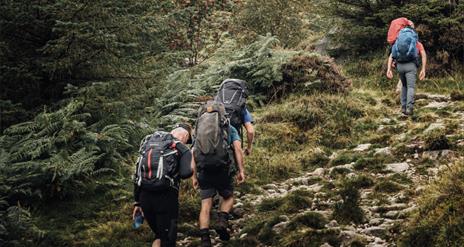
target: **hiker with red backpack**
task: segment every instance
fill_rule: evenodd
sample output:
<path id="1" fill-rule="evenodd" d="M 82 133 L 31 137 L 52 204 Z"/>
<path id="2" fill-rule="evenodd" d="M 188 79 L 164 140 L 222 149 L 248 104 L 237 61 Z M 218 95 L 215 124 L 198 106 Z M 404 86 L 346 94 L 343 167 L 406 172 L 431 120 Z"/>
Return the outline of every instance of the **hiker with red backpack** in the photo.
<path id="1" fill-rule="evenodd" d="M 176 244 L 177 232 L 177 222 L 179 211 L 179 204 L 178 195 L 180 179 L 186 179 L 192 176 L 193 172 L 191 165 L 192 155 L 189 149 L 185 144 L 192 144 L 191 131 L 191 125 L 184 123 L 176 125 L 170 133 L 159 131 L 145 137 L 142 141 L 139 149 L 140 155 L 137 161 L 134 183 L 134 196 L 135 200 L 133 212 L 134 226 L 136 228 L 146 219 L 155 236 L 152 247 L 174 247 Z"/>
<path id="2" fill-rule="evenodd" d="M 232 126 L 226 112 L 224 104 L 217 101 L 209 101 L 201 106 L 196 124 L 195 133 L 195 142 L 192 149 L 193 155 L 192 165 L 195 174 L 191 177 L 194 189 L 200 188 L 201 204 L 201 209 L 199 217 L 199 223 L 202 247 L 208 247 L 212 246 L 210 236 L 210 215 L 213 204 L 213 198 L 217 193 L 222 198 L 221 203 L 219 207 L 218 218 L 215 229 L 221 240 L 227 241 L 231 238 L 228 229 L 229 214 L 232 209 L 234 201 L 234 188 L 233 184 L 235 174 L 238 184 L 245 182 L 245 174 L 242 150 L 240 137 L 237 130 Z"/>
<path id="3" fill-rule="evenodd" d="M 418 66 L 422 65 L 419 75 L 419 80 L 424 80 L 426 75 L 426 67 L 427 59 L 425 50 L 422 44 L 418 40 L 418 36 L 414 28 L 414 23 L 406 18 L 399 18 L 392 21 L 388 34 L 387 40 L 392 46 L 391 53 L 388 60 L 387 71 L 386 75 L 389 80 L 393 78 L 392 66 L 394 61 L 396 64 L 396 68 L 400 76 L 400 79 L 402 83 L 401 98 L 401 112 L 405 115 L 412 115 L 413 113 L 415 86 Z M 419 55 L 421 59 L 419 62 Z"/>

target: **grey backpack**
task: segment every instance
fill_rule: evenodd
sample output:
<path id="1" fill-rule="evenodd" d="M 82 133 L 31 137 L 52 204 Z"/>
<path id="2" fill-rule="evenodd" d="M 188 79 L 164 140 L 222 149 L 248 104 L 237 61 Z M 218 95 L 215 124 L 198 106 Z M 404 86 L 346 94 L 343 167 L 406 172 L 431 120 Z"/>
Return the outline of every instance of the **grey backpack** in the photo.
<path id="1" fill-rule="evenodd" d="M 225 169 L 231 164 L 230 153 L 230 145 L 228 145 L 229 129 L 229 122 L 226 116 L 225 108 L 222 103 L 214 101 L 209 101 L 201 106 L 199 111 L 198 118 L 196 122 L 194 150 L 193 154 L 198 168 L 200 170 L 214 171 Z"/>
<path id="2" fill-rule="evenodd" d="M 225 79 L 221 84 L 217 94 L 215 100 L 224 104 L 226 112 L 231 124 L 240 132 L 241 128 L 243 124 L 242 116 L 242 112 L 246 106 L 247 92 L 246 82 L 242 80 L 238 79 Z"/>

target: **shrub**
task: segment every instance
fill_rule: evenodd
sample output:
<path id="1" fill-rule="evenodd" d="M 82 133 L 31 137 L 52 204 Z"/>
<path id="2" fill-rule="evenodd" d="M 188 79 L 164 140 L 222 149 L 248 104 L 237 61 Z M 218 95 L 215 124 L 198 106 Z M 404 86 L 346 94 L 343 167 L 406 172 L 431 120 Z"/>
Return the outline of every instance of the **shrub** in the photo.
<path id="1" fill-rule="evenodd" d="M 357 188 L 352 183 L 346 182 L 342 184 L 342 187 L 338 193 L 342 200 L 334 205 L 333 218 L 337 220 L 338 222 L 342 223 L 347 224 L 351 222 L 357 223 L 361 223 L 364 219 L 364 214 L 362 210 L 359 205 L 360 194 Z"/>

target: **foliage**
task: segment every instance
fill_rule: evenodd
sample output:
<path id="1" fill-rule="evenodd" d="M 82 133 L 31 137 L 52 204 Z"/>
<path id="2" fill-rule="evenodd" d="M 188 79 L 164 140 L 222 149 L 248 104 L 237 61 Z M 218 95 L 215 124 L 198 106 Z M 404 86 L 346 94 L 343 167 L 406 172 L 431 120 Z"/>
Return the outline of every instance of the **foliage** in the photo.
<path id="1" fill-rule="evenodd" d="M 139 140 L 148 129 L 144 130 L 134 122 L 127 120 L 139 106 L 132 104 L 127 105 L 112 98 L 117 95 L 122 101 L 131 95 L 118 95 L 131 90 L 121 91 L 127 84 L 122 81 L 119 88 L 116 83 L 99 83 L 80 89 L 69 86 L 68 91 L 71 96 L 69 100 L 63 101 L 60 109 L 51 112 L 45 111 L 39 114 L 31 121 L 11 126 L 5 130 L 0 138 L 0 150 L 2 157 L 0 164 L 0 175 L 6 178 L 2 180 L 2 186 L 9 189 L 1 191 L 1 196 L 5 201 L 4 208 L 9 210 L 18 205 L 31 206 L 35 208 L 55 200 L 75 197 L 99 187 L 110 186 L 114 183 L 109 176 L 127 176 L 127 167 L 123 165 L 135 149 Z M 8 240 L 12 244 L 19 239 L 30 240 L 38 235 L 10 235 L 18 238 Z M 10 224 L 5 226 L 7 231 L 14 231 L 16 226 Z M 22 208 L 24 214 L 29 215 L 27 208 Z M 132 102 L 128 99 L 126 103 Z"/>
<path id="2" fill-rule="evenodd" d="M 65 88 L 69 84 L 79 87 L 87 86 L 96 83 L 151 83 L 151 87 L 160 79 L 182 66 L 196 64 L 200 57 L 205 58 L 207 54 L 200 55 L 204 50 L 210 53 L 216 48 L 222 33 L 228 27 L 220 24 L 226 22 L 215 10 L 230 10 L 232 3 L 228 1 L 152 1 L 124 0 L 119 2 L 58 0 L 32 2 L 22 1 L 8 1 L 0 6 L 1 17 L 0 22 L 0 79 L 3 89 L 0 94 L 2 109 L 1 131 L 12 124 L 22 121 L 41 110 L 42 105 L 56 106 L 56 102 L 68 97 Z M 14 117 L 10 117 L 11 111 L 22 114 L 22 109 L 17 107 L 24 107 L 27 111 L 24 117 L 18 114 Z"/>
<path id="3" fill-rule="evenodd" d="M 51 103 L 63 98 L 63 89 L 68 82 L 77 85 L 85 85 L 90 81 L 138 77 L 133 68 L 140 60 L 141 52 L 161 52 L 164 45 L 145 41 L 153 39 L 158 41 L 157 33 L 150 30 L 155 23 L 147 12 L 158 7 L 157 1 L 147 1 L 143 3 L 133 0 L 120 1 L 116 4 L 109 4 L 105 1 L 86 1 L 58 0 L 41 2 L 17 1 L 8 1 L 1 5 L 2 17 L 0 21 L 0 46 L 2 51 L 0 80 L 3 88 L 0 98 L 13 100 L 22 103 L 28 109 L 39 106 L 45 103 Z"/>
<path id="4" fill-rule="evenodd" d="M 235 19 L 236 24 L 238 29 L 243 29 L 246 36 L 266 35 L 269 34 L 278 38 L 283 43 L 284 47 L 295 47 L 305 36 L 304 24 L 300 13 L 304 11 L 304 1 L 270 0 L 258 0 L 256 1 L 246 1 L 244 5 L 240 10 Z"/>
<path id="5" fill-rule="evenodd" d="M 312 53 L 294 51 L 278 49 L 279 41 L 274 36 L 261 37 L 255 42 L 239 50 L 234 40 L 226 39 L 222 47 L 218 49 L 214 55 L 202 64 L 189 69 L 177 71 L 166 78 L 162 83 L 167 87 L 160 103 L 163 107 L 162 112 L 162 124 L 170 124 L 181 119 L 194 122 L 199 104 L 205 96 L 212 96 L 221 82 L 227 78 L 240 78 L 246 80 L 250 93 L 256 101 L 264 100 L 268 101 L 276 100 L 289 94 L 304 89 L 308 92 L 318 92 L 323 91 L 341 93 L 348 91 L 350 87 L 349 80 L 344 77 L 331 60 Z M 297 71 L 301 69 L 311 72 L 312 76 L 301 76 Z M 303 66 L 299 59 L 314 61 Z M 320 86 L 313 88 L 315 84 Z"/>

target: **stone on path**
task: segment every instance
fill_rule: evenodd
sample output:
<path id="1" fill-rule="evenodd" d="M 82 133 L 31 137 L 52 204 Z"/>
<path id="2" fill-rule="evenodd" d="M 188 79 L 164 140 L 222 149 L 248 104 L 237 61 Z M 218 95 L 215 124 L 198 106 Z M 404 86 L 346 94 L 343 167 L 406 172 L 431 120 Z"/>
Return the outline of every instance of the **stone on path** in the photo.
<path id="1" fill-rule="evenodd" d="M 416 93 L 415 98 L 418 99 L 428 99 L 436 101 L 449 101 L 451 100 L 450 96 L 444 95 L 435 94 L 421 93 Z"/>
<path id="2" fill-rule="evenodd" d="M 425 108 L 429 108 L 440 109 L 448 107 L 451 104 L 448 102 L 439 102 L 433 101 L 435 102 L 431 102 L 427 105 L 423 107 Z"/>
<path id="3" fill-rule="evenodd" d="M 373 144 L 368 143 L 366 144 L 359 144 L 355 149 L 354 147 L 353 151 L 363 152 L 361 151 L 367 151 L 370 147 Z"/>
<path id="4" fill-rule="evenodd" d="M 385 238 L 387 235 L 387 231 L 384 227 L 378 226 L 373 226 L 362 230 L 363 233 L 369 235 L 381 238 Z"/>
<path id="5" fill-rule="evenodd" d="M 323 175 L 325 171 L 325 169 L 320 167 L 320 168 L 315 169 L 314 171 L 309 174 L 313 176 L 319 177 Z"/>
<path id="6" fill-rule="evenodd" d="M 392 171 L 396 173 L 401 173 L 409 169 L 409 164 L 406 162 L 400 162 L 402 163 L 397 163 L 387 164 L 386 167 L 387 169 Z"/>
<path id="7" fill-rule="evenodd" d="M 375 149 L 375 153 L 373 154 L 378 155 L 390 155 L 392 154 L 391 149 L 391 147 L 386 147 L 382 148 L 379 148 Z"/>
<path id="8" fill-rule="evenodd" d="M 429 125 L 429 126 L 425 131 L 424 129 L 424 133 L 427 133 L 425 134 L 432 132 L 434 130 L 441 129 L 445 129 L 445 125 L 443 123 L 437 122 L 438 123 L 433 123 Z"/>

